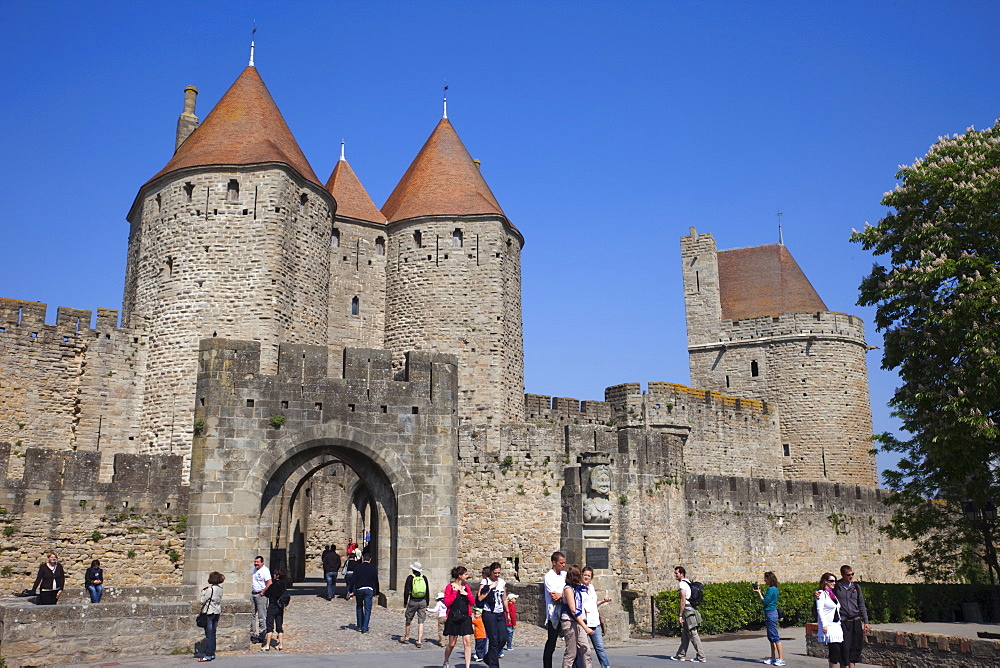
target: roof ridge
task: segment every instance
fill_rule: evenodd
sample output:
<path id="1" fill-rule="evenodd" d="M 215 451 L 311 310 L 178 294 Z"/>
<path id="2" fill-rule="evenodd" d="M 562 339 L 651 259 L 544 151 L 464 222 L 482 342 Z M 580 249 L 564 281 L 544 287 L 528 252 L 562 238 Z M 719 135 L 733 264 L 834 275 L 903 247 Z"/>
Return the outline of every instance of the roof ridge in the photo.
<path id="1" fill-rule="evenodd" d="M 261 163 L 284 163 L 296 171 L 305 179 L 322 186 L 298 144 L 255 67 L 249 65 L 241 73 L 200 125 L 179 147 L 163 169 L 156 173 L 149 181 L 174 171 L 190 167 L 212 165 L 243 165 Z"/>

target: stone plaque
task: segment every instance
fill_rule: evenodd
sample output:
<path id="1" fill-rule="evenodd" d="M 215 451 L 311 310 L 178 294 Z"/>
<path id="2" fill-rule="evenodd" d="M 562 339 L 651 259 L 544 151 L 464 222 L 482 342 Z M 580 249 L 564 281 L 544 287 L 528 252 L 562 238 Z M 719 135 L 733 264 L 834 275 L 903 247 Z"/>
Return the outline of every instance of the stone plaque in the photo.
<path id="1" fill-rule="evenodd" d="M 595 569 L 609 569 L 609 548 L 586 548 L 586 554 L 585 565 L 588 565 Z"/>

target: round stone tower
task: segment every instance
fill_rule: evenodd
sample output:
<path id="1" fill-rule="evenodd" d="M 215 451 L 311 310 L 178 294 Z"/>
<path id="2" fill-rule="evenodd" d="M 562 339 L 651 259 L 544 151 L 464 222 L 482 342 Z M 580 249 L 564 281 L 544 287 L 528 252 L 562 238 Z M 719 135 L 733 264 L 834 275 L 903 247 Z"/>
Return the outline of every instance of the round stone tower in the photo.
<path id="1" fill-rule="evenodd" d="M 253 65 L 242 72 L 203 123 L 187 136 L 178 133 L 179 144 L 171 161 L 141 188 L 128 216 L 131 225 L 123 309 L 124 325 L 145 329 L 150 337 L 144 389 L 140 451 L 187 453 L 190 447 L 196 383 L 198 341 L 203 338 L 220 337 L 260 341 L 263 372 L 276 372 L 278 342 L 326 344 L 331 228 L 336 202 L 318 181 Z M 189 93 L 184 115 L 193 117 L 193 102 Z"/>
<path id="2" fill-rule="evenodd" d="M 404 351 L 421 349 L 452 352 L 459 357 L 459 416 L 465 423 L 494 424 L 524 421 L 524 387 L 520 276 L 520 253 L 524 239 L 501 208 L 447 117 L 440 121 L 382 208 L 388 227 L 385 345 L 393 352 L 395 366 L 402 367 Z"/>
<path id="3" fill-rule="evenodd" d="M 862 320 L 856 316 L 829 311 L 785 246 L 776 244 L 719 251 L 711 234 L 700 234 L 693 228 L 681 241 L 691 381 L 692 386 L 731 395 L 772 402 L 777 408 L 781 437 L 783 469 L 786 479 L 822 480 L 877 487 L 877 471 L 871 450 L 872 421 L 866 362 L 867 348 Z"/>

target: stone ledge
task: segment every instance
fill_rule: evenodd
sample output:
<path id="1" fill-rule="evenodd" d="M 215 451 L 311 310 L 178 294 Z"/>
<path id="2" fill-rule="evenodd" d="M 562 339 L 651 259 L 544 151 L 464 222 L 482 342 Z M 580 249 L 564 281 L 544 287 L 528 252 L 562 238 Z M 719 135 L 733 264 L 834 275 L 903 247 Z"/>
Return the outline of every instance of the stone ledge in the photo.
<path id="1" fill-rule="evenodd" d="M 864 663 L 894 667 L 925 666 L 988 668 L 1000 665 L 1000 640 L 974 638 L 928 633 L 918 633 L 881 629 L 874 629 L 867 632 L 862 657 Z M 823 658 L 827 657 L 827 648 L 816 640 L 816 623 L 806 624 L 807 655 Z"/>
<path id="2" fill-rule="evenodd" d="M 192 599 L 162 602 L 130 601 L 41 606 L 28 603 L 26 599 L 4 600 L 0 608 L 0 648 L 9 667 L 46 665 L 61 663 L 83 663 L 126 658 L 137 653 L 148 654 L 197 651 L 205 633 L 194 624 L 198 606 Z M 217 649 L 221 651 L 246 648 L 252 614 L 246 601 L 224 601 L 218 629 Z M 171 587 L 177 590 L 197 589 L 192 587 Z M 158 589 L 149 587 L 124 589 Z"/>

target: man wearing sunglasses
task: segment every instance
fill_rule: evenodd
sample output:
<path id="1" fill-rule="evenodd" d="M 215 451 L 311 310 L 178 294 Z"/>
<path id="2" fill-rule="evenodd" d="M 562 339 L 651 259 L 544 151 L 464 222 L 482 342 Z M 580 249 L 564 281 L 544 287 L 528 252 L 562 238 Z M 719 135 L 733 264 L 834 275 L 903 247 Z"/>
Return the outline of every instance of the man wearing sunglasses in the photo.
<path id="1" fill-rule="evenodd" d="M 868 614 L 864 598 L 858 585 L 854 583 L 854 569 L 848 565 L 844 565 L 840 568 L 841 578 L 835 586 L 834 592 L 841 606 L 841 619 L 844 638 L 843 644 L 844 652 L 844 657 L 849 658 L 851 668 L 855 668 L 855 663 L 860 662 L 865 633 L 870 630 Z M 842 662 L 841 666 L 849 665 Z"/>

